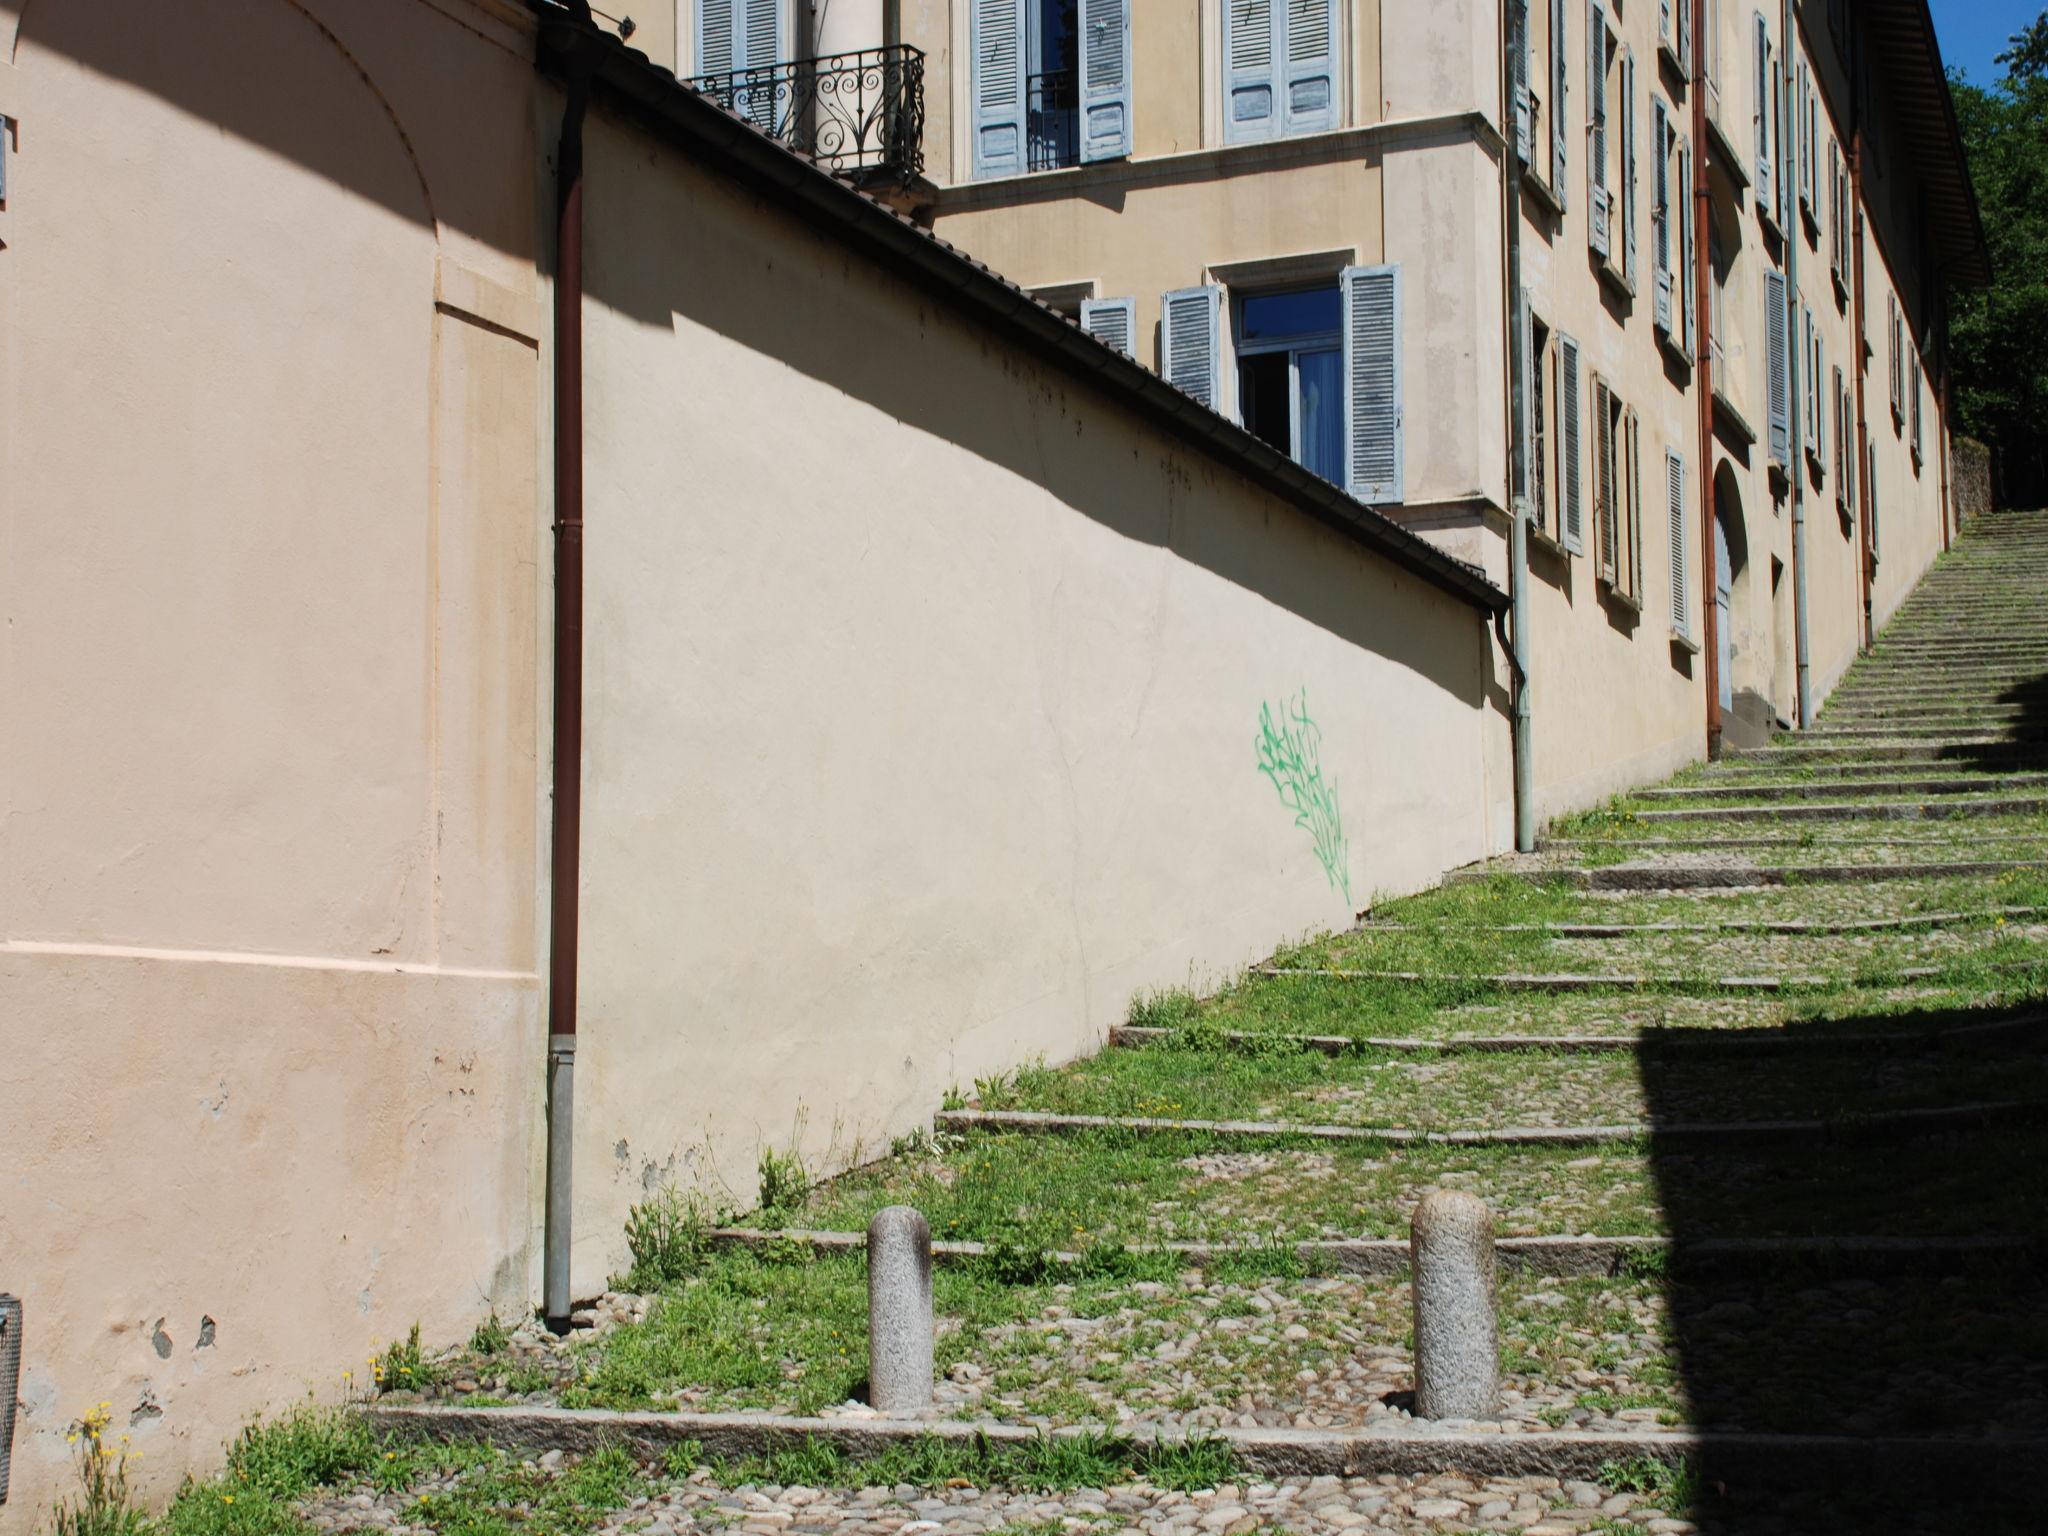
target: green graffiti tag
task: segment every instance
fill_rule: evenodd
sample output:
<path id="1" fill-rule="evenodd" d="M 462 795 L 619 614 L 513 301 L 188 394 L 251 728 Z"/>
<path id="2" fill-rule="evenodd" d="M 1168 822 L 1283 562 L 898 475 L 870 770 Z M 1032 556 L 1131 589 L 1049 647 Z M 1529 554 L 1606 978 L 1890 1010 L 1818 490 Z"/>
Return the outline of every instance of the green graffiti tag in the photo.
<path id="1" fill-rule="evenodd" d="M 1321 731 L 1308 712 L 1305 688 L 1292 698 L 1282 700 L 1277 706 L 1261 703 L 1257 770 L 1274 784 L 1284 807 L 1293 813 L 1295 825 L 1310 833 L 1316 855 L 1333 889 L 1340 890 L 1348 906 L 1352 903 L 1347 844 L 1342 824 L 1336 779 L 1325 780 L 1320 763 Z"/>

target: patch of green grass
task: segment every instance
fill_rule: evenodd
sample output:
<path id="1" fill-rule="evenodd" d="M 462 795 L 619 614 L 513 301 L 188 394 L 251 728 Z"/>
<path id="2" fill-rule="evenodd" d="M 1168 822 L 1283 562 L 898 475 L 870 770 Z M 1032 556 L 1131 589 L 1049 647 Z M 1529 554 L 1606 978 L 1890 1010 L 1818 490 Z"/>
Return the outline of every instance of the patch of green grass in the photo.
<path id="1" fill-rule="evenodd" d="M 710 1214 L 701 1200 L 665 1184 L 646 1201 L 630 1206 L 624 1231 L 631 1263 L 617 1283 L 624 1290 L 647 1293 L 672 1286 L 699 1270 L 709 1250 Z"/>
<path id="2" fill-rule="evenodd" d="M 1626 1461 L 1605 1463 L 1596 1475 L 1599 1483 L 1613 1493 L 1633 1493 L 1652 1499 L 1669 1514 L 1682 1518 L 1698 1499 L 1697 1475 L 1691 1465 L 1685 1462 L 1672 1463 L 1649 1457 L 1637 1457 Z"/>

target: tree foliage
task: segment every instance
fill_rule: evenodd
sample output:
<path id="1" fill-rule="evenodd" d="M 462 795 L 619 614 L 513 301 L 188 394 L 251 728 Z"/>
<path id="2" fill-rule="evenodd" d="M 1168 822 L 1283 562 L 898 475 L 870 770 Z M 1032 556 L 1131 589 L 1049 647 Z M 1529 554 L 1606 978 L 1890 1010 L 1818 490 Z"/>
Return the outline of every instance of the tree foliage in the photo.
<path id="1" fill-rule="evenodd" d="M 1964 430 L 1996 446 L 2004 457 L 2008 496 L 2038 502 L 2048 491 L 2048 10 L 1999 55 L 2009 72 L 2004 80 L 1988 91 L 1956 77 L 1952 83 L 1960 125 L 1987 233 L 1994 280 L 1991 288 L 1954 294 L 1952 331 L 1957 409 Z"/>

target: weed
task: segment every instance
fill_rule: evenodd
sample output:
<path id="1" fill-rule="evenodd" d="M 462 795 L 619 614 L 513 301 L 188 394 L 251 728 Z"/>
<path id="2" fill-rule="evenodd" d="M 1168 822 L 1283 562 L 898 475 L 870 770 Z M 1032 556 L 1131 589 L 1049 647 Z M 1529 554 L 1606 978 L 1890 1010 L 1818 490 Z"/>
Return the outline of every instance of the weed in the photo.
<path id="1" fill-rule="evenodd" d="M 648 1200 L 629 1207 L 625 1232 L 631 1263 L 621 1282 L 623 1289 L 636 1292 L 654 1292 L 676 1284 L 697 1272 L 709 1251 L 710 1218 L 701 1201 L 666 1184 Z"/>
<path id="2" fill-rule="evenodd" d="M 395 1341 L 387 1345 L 382 1353 L 371 1357 L 373 1381 L 380 1392 L 423 1391 L 431 1387 L 436 1377 L 436 1370 L 426 1358 L 422 1347 L 420 1325 L 414 1322 L 405 1341 Z"/>
<path id="3" fill-rule="evenodd" d="M 1689 1508 L 1697 1497 L 1697 1478 L 1689 1462 L 1671 1463 L 1649 1457 L 1636 1457 L 1624 1462 L 1612 1462 L 1602 1465 L 1597 1475 L 1599 1483 L 1611 1492 L 1640 1494 L 1654 1499 L 1669 1512 Z"/>
<path id="4" fill-rule="evenodd" d="M 74 1446 L 79 1489 L 75 1498 L 53 1506 L 54 1536 L 139 1536 L 146 1527 L 145 1516 L 130 1503 L 128 1468 L 134 1456 L 127 1448 L 126 1434 L 111 1444 L 105 1436 L 111 1422 L 111 1404 L 102 1402 L 85 1415 L 68 1439 Z"/>
<path id="5" fill-rule="evenodd" d="M 511 1336 L 493 1309 L 486 1319 L 477 1326 L 472 1335 L 469 1348 L 477 1355 L 488 1358 L 495 1355 L 505 1348 Z"/>
<path id="6" fill-rule="evenodd" d="M 793 1210 L 803 1204 L 809 1192 L 811 1180 L 799 1153 L 792 1147 L 788 1152 L 779 1152 L 772 1148 L 763 1148 L 758 1163 L 759 1190 L 758 1205 L 762 1212 L 769 1213 Z"/>

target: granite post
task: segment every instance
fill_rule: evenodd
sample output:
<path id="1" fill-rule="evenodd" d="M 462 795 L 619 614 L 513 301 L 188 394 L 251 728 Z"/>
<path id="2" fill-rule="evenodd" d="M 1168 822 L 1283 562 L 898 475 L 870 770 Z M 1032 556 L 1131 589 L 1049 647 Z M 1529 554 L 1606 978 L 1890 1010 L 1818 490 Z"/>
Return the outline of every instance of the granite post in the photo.
<path id="1" fill-rule="evenodd" d="M 924 1216 L 912 1207 L 892 1206 L 878 1212 L 868 1226 L 869 1336 L 869 1402 L 873 1408 L 889 1414 L 910 1414 L 929 1409 L 933 1395 L 934 1327 L 931 1234 Z"/>
<path id="2" fill-rule="evenodd" d="M 1496 1259 L 1492 1215 L 1482 1199 L 1460 1191 L 1431 1190 L 1421 1199 L 1411 1225 L 1411 1250 L 1416 1391 L 1414 1413 L 1423 1419 L 1482 1419 L 1496 1416 L 1500 1402 L 1496 1312 Z"/>

